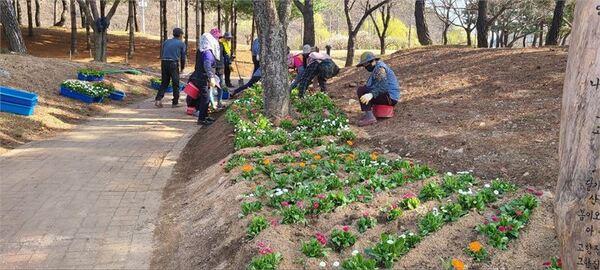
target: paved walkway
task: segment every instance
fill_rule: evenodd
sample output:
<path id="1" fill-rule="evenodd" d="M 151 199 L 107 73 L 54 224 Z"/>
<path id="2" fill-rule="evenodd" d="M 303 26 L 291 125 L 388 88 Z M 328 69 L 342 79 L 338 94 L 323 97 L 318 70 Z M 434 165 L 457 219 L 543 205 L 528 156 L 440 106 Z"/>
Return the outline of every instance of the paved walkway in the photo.
<path id="1" fill-rule="evenodd" d="M 118 268 L 133 269 L 148 268 L 153 245 L 153 232 L 156 225 L 162 190 L 171 174 L 173 166 L 180 152 L 197 128 L 194 118 L 184 114 L 185 107 L 174 109 L 166 106 L 162 109 L 155 109 L 152 102 L 148 100 L 129 108 L 118 109 L 103 117 L 95 118 L 72 131 L 62 133 L 53 139 L 29 143 L 0 157 L 0 269 L 64 268 L 89 269 L 94 268 L 113 269 Z"/>

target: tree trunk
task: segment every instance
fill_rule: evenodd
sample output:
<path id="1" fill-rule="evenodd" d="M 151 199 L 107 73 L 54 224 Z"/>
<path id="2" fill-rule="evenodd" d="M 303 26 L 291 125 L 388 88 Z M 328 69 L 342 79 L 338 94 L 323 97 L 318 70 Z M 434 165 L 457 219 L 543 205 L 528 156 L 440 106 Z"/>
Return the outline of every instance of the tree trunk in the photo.
<path id="1" fill-rule="evenodd" d="M 17 12 L 17 16 L 19 26 L 20 25 L 22 25 L 22 12 L 20 2 L 20 0 L 12 0 L 15 1 Z"/>
<path id="2" fill-rule="evenodd" d="M 565 46 L 566 44 L 567 39 L 569 36 L 571 32 L 572 31 L 570 31 L 566 33 L 562 39 L 561 46 Z"/>
<path id="3" fill-rule="evenodd" d="M 222 23 L 221 16 L 221 0 L 217 0 L 217 28 L 220 29 L 221 29 L 221 21 Z"/>
<path id="4" fill-rule="evenodd" d="M 56 11 L 57 1 L 59 0 L 54 0 L 53 9 L 53 26 L 56 22 Z"/>
<path id="5" fill-rule="evenodd" d="M 137 0 L 133 0 L 133 8 L 134 18 L 135 32 L 139 32 L 139 27 L 137 13 Z"/>
<path id="6" fill-rule="evenodd" d="M 526 46 L 526 41 L 527 35 L 526 35 L 522 37 L 524 38 L 523 39 L 522 44 L 523 48 L 527 47 Z"/>
<path id="7" fill-rule="evenodd" d="M 67 2 L 67 1 L 68 0 L 61 0 L 62 5 L 62 9 L 63 8 L 60 16 L 60 20 L 54 24 L 54 26 L 59 27 L 63 27 L 66 21 Z"/>
<path id="8" fill-rule="evenodd" d="M 544 23 L 543 19 L 540 23 L 539 42 L 539 47 L 542 47 L 543 46 L 544 36 L 543 38 L 544 28 Z"/>
<path id="9" fill-rule="evenodd" d="M 256 29 L 255 20 L 256 20 L 255 17 L 255 13 L 253 13 L 252 19 L 251 32 L 250 43 L 248 44 L 251 44 L 254 39 L 255 35 L 255 27 Z"/>
<path id="10" fill-rule="evenodd" d="M 128 13 L 129 19 L 128 18 L 129 24 L 129 41 L 128 54 L 128 58 L 129 58 L 133 57 L 135 50 L 135 37 L 134 32 L 135 34 L 134 15 L 134 3 L 133 1 L 129 1 L 128 9 Z"/>
<path id="11" fill-rule="evenodd" d="M 415 22 L 417 30 L 418 39 L 420 44 L 425 46 L 427 45 L 431 45 L 432 43 L 429 33 L 428 28 L 424 14 L 425 4 L 425 0 L 415 0 Z"/>
<path id="12" fill-rule="evenodd" d="M 162 9 L 163 19 L 163 30 L 162 34 L 163 36 L 163 41 L 167 40 L 168 38 L 168 32 L 167 28 L 168 24 L 167 13 L 167 6 L 168 6 L 166 2 L 163 5 L 163 11 Z"/>
<path id="13" fill-rule="evenodd" d="M 28 25 L 28 36 L 32 37 L 33 35 L 33 26 L 32 9 L 31 0 L 26 0 L 27 9 Z"/>
<path id="14" fill-rule="evenodd" d="M 236 54 L 235 53 L 237 50 L 237 46 L 238 38 L 237 34 L 238 22 L 237 23 L 238 15 L 238 11 L 239 10 L 235 9 L 233 15 L 234 13 L 233 22 L 232 33 L 233 37 L 232 46 L 232 54 Z"/>
<path id="15" fill-rule="evenodd" d="M 264 92 L 264 105 L 265 115 L 276 119 L 288 116 L 290 112 L 290 92 L 288 88 L 288 74 L 286 61 L 287 57 L 287 36 L 286 32 L 290 11 L 290 0 L 253 0 L 255 10 L 257 17 L 257 25 L 260 30 L 258 32 L 261 48 L 260 56 L 261 68 L 263 74 L 262 81 Z"/>
<path id="16" fill-rule="evenodd" d="M 537 45 L 538 33 L 536 33 L 538 32 L 534 33 L 534 37 L 532 43 L 532 47 L 536 47 Z"/>
<path id="17" fill-rule="evenodd" d="M 17 19 L 15 15 L 14 8 L 7 0 L 0 0 L 0 21 L 3 25 L 4 33 L 8 41 L 8 49 L 13 52 L 25 54 L 27 51 Z"/>
<path id="18" fill-rule="evenodd" d="M 85 15 L 84 6 L 83 8 L 80 4 L 79 6 L 80 10 L 81 22 L 81 28 L 85 28 L 87 23 L 86 24 L 86 19 Z"/>
<path id="19" fill-rule="evenodd" d="M 442 39 L 443 45 L 447 45 L 448 43 L 448 38 L 447 33 L 450 26 L 450 24 L 444 23 L 444 27 L 442 33 Z"/>
<path id="20" fill-rule="evenodd" d="M 352 66 L 355 53 L 355 44 L 357 32 L 351 32 L 348 34 L 347 49 L 347 55 L 345 65 L 347 67 Z"/>
<path id="21" fill-rule="evenodd" d="M 200 1 L 198 0 L 196 0 L 195 11 L 195 25 L 196 37 L 196 41 L 198 42 L 202 33 L 200 31 Z"/>
<path id="22" fill-rule="evenodd" d="M 77 16 L 75 6 L 75 0 L 70 0 L 70 7 L 71 27 L 71 45 L 70 50 L 71 54 L 75 54 L 77 51 L 77 22 L 76 20 Z"/>
<path id="23" fill-rule="evenodd" d="M 472 38 L 471 34 L 472 30 L 468 29 L 465 29 L 465 30 L 467 37 L 467 46 L 472 47 Z"/>
<path id="24" fill-rule="evenodd" d="M 106 62 L 106 32 L 104 32 L 94 31 L 94 60 L 97 61 L 102 62 Z"/>
<path id="25" fill-rule="evenodd" d="M 383 37 L 379 37 L 380 45 L 380 53 L 381 55 L 385 55 L 386 51 L 385 36 L 381 36 Z"/>
<path id="26" fill-rule="evenodd" d="M 201 33 L 204 33 L 205 31 L 205 0 L 200 0 L 201 2 Z"/>
<path id="27" fill-rule="evenodd" d="M 600 101 L 600 64 L 598 52 L 600 45 L 600 39 L 594 37 L 600 27 L 600 16 L 598 16 L 597 1 L 578 1 L 575 10 L 572 37 L 570 44 L 563 91 L 559 151 L 559 179 L 556 189 L 555 214 L 555 225 L 561 249 L 562 269 L 599 269 L 592 263 L 600 261 L 600 254 L 592 247 L 600 245 L 600 173 Z"/>
<path id="28" fill-rule="evenodd" d="M 189 46 L 189 41 L 188 37 L 189 31 L 189 27 L 188 23 L 189 19 L 189 0 L 185 0 L 184 13 L 184 25 L 185 29 L 184 31 L 185 39 L 185 43 L 187 49 Z"/>
<path id="29" fill-rule="evenodd" d="M 487 0 L 479 0 L 478 3 L 478 16 L 476 25 L 477 33 L 477 47 L 480 48 L 486 48 L 488 47 L 487 34 Z"/>
<path id="30" fill-rule="evenodd" d="M 39 0 L 35 0 L 35 21 L 36 27 L 40 27 L 41 26 L 40 17 L 40 5 Z"/>
<path id="31" fill-rule="evenodd" d="M 303 18 L 303 45 L 308 44 L 311 46 L 315 46 L 315 32 L 314 9 L 314 5 L 313 0 L 304 0 L 304 3 L 301 3 L 300 0 L 294 0 L 294 3 L 299 10 L 302 14 Z"/>
<path id="32" fill-rule="evenodd" d="M 562 24 L 563 19 L 563 15 L 565 4 L 565 0 L 557 0 L 556 3 L 553 16 L 552 23 L 548 32 L 546 39 L 546 45 L 558 45 L 559 33 L 560 28 Z"/>

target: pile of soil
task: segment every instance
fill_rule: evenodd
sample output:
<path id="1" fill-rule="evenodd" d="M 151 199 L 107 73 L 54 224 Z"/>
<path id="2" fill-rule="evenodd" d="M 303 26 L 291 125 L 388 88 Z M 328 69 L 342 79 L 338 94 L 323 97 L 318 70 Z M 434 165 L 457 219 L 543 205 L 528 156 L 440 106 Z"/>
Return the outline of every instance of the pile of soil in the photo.
<path id="1" fill-rule="evenodd" d="M 128 68 L 122 66 L 106 64 L 96 64 L 71 62 L 66 60 L 42 58 L 27 56 L 1 54 L 0 59 L 0 67 L 4 71 L 0 78 L 0 85 L 20 89 L 38 94 L 38 104 L 35 108 L 33 115 L 28 117 L 7 113 L 0 113 L 0 153 L 7 151 L 27 142 L 53 136 L 58 132 L 70 129 L 88 117 L 104 113 L 116 106 L 123 106 L 152 95 L 154 91 L 147 87 L 151 76 L 147 75 L 133 75 L 123 74 L 107 75 L 105 80 L 114 84 L 117 89 L 125 92 L 127 96 L 124 101 L 114 101 L 107 99 L 101 103 L 88 104 L 59 95 L 60 84 L 67 79 L 76 79 L 78 70 L 86 68 L 101 69 L 115 69 Z"/>
<path id="2" fill-rule="evenodd" d="M 359 138 L 355 144 L 364 149 L 372 149 L 388 155 L 395 153 L 429 163 L 440 172 L 474 170 L 476 176 L 486 179 L 499 177 L 512 180 L 522 187 L 535 186 L 546 189 L 528 225 L 517 240 L 511 242 L 507 251 L 492 250 L 490 264 L 475 264 L 461 251 L 469 242 L 481 238 L 473 229 L 501 205 L 521 193 L 510 195 L 483 212 L 473 212 L 427 237 L 394 265 L 394 269 L 441 269 L 441 259 L 460 257 L 473 269 L 542 269 L 542 262 L 559 253 L 553 222 L 553 189 L 557 176 L 557 151 L 560 101 L 566 60 L 566 51 L 559 49 L 484 50 L 436 47 L 402 51 L 385 59 L 402 81 L 403 94 L 401 103 L 396 108 L 396 117 L 358 131 Z M 320 259 L 307 259 L 300 251 L 301 241 L 306 241 L 316 232 L 329 233 L 332 229 L 353 223 L 366 210 L 374 214 L 387 202 L 398 198 L 407 191 L 417 192 L 423 183 L 414 183 L 388 192 L 378 193 L 372 202 L 367 204 L 356 203 L 309 221 L 308 225 L 286 225 L 270 226 L 252 240 L 245 239 L 245 230 L 250 217 L 239 217 L 242 193 L 254 191 L 254 185 L 246 181 L 231 182 L 240 172 L 239 168 L 225 174 L 222 167 L 232 151 L 231 128 L 220 118 L 212 127 L 201 130 L 186 148 L 186 153 L 178 161 L 178 173 L 170 180 L 161 212 L 161 223 L 156 233 L 158 244 L 151 267 L 155 269 L 175 268 L 192 269 L 243 269 L 257 252 L 256 244 L 264 241 L 285 257 L 279 269 L 317 269 Z M 440 203 L 429 202 L 413 212 L 407 213 L 396 222 L 384 223 L 360 236 L 354 247 L 339 254 L 332 252 L 325 260 L 330 267 L 334 261 L 349 257 L 352 249 L 362 250 L 375 244 L 382 232 L 401 232 L 414 227 L 416 218 Z M 365 83 L 368 73 L 350 67 L 331 83 L 331 95 L 337 99 L 337 104 L 352 116 L 358 116 L 358 103 L 353 93 L 357 84 Z"/>

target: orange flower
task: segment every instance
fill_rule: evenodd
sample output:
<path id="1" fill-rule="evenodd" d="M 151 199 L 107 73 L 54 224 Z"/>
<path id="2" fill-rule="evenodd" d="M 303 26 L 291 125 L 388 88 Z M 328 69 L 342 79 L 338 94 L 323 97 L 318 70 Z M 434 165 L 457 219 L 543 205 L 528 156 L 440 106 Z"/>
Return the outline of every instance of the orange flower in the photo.
<path id="1" fill-rule="evenodd" d="M 378 158 L 378 153 L 376 152 L 372 152 L 370 156 L 371 160 L 377 160 Z"/>
<path id="2" fill-rule="evenodd" d="M 469 248 L 472 252 L 476 253 L 480 251 L 482 248 L 482 247 L 481 243 L 477 241 L 474 241 L 469 244 Z"/>
<path id="3" fill-rule="evenodd" d="M 242 168 L 242 171 L 246 173 L 251 172 L 253 170 L 253 166 L 249 164 L 245 164 Z"/>
<path id="4" fill-rule="evenodd" d="M 354 160 L 355 159 L 355 155 L 353 154 L 348 154 L 346 158 L 346 160 Z"/>
<path id="5" fill-rule="evenodd" d="M 452 259 L 451 261 L 451 265 L 453 266 L 455 270 L 464 270 L 465 268 L 464 262 L 458 259 Z"/>
<path id="6" fill-rule="evenodd" d="M 303 162 L 301 162 L 297 164 L 299 165 L 298 166 L 302 168 L 303 168 L 307 165 Z"/>
<path id="7" fill-rule="evenodd" d="M 317 154 L 315 156 L 314 154 L 314 159 L 317 160 L 321 160 L 322 156 L 321 158 L 321 155 Z"/>
<path id="8" fill-rule="evenodd" d="M 269 159 L 264 159 L 263 162 L 264 165 L 268 165 L 272 163 L 271 162 Z"/>
<path id="9" fill-rule="evenodd" d="M 352 144 L 354 143 L 350 140 L 347 140 L 346 143 L 350 146 L 354 145 Z"/>

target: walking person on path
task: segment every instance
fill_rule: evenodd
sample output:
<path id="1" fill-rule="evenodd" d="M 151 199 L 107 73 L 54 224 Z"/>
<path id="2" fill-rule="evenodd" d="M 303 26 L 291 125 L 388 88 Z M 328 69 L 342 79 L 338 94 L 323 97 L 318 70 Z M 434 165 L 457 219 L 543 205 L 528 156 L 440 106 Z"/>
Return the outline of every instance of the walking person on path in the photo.
<path id="1" fill-rule="evenodd" d="M 208 116 L 209 98 L 210 91 L 209 90 L 210 87 L 216 87 L 218 79 L 214 70 L 216 63 L 220 57 L 220 49 L 218 41 L 209 33 L 206 33 L 201 36 L 199 43 L 199 49 L 196 58 L 195 69 L 190 77 L 189 81 L 195 85 L 199 90 L 197 106 L 198 106 L 198 125 L 202 125 L 207 126 L 213 123 L 216 120 Z"/>
<path id="2" fill-rule="evenodd" d="M 399 82 L 392 69 L 387 66 L 383 61 L 378 58 L 371 52 L 365 52 L 360 56 L 360 61 L 357 67 L 363 67 L 371 74 L 366 83 L 366 85 L 362 86 L 357 89 L 357 95 L 360 101 L 361 111 L 363 111 L 363 116 L 359 119 L 358 124 L 360 126 L 365 126 L 373 124 L 377 122 L 376 118 L 373 113 L 372 109 L 374 105 L 383 105 L 394 106 L 400 101 L 400 87 Z"/>
<path id="3" fill-rule="evenodd" d="M 173 93 L 172 108 L 179 107 L 179 95 L 180 71 L 184 70 L 186 59 L 187 49 L 184 42 L 182 41 L 183 35 L 183 31 L 179 28 L 175 28 L 173 31 L 173 38 L 166 40 L 163 44 L 160 56 L 161 58 L 161 84 L 155 99 L 155 107 L 163 107 L 162 100 L 164 96 L 165 92 L 169 85 L 169 83 L 172 83 Z"/>

